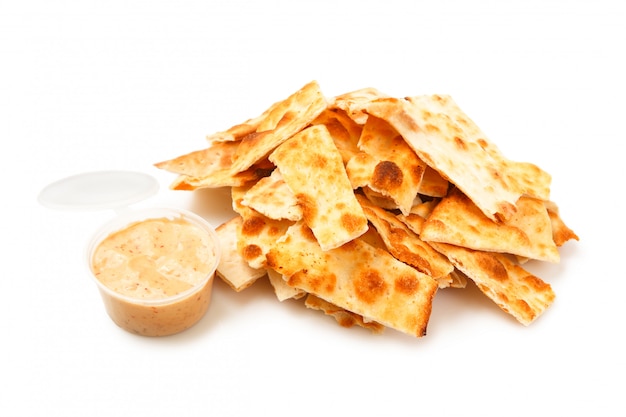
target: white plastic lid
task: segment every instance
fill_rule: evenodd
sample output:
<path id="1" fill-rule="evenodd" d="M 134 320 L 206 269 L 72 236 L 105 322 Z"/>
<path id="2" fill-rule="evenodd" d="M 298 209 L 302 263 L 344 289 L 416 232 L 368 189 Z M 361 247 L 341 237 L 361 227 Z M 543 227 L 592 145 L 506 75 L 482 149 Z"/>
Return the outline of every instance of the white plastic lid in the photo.
<path id="1" fill-rule="evenodd" d="M 159 188 L 158 182 L 151 176 L 143 173 L 131 171 L 112 171 L 97 171 L 83 173 L 64 178 L 48 185 L 39 193 L 38 200 L 44 206 L 55 209 L 76 210 L 90 210 L 113 209 L 121 208 L 145 199 L 155 194 Z"/>

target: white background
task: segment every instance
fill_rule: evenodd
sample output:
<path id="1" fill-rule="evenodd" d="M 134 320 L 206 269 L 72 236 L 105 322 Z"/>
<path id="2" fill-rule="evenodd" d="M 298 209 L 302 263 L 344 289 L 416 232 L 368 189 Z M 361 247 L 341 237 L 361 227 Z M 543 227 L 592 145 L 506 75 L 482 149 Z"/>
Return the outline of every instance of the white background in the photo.
<path id="1" fill-rule="evenodd" d="M 351 416 L 468 415 L 493 416 L 540 415 L 624 415 L 624 271 L 622 198 L 624 178 L 625 15 L 619 1 L 294 1 L 0 1 L 0 104 L 2 272 L 0 278 L 0 415 L 50 416 L 170 416 L 347 415 Z M 36 202 L 38 193 L 49 182 L 80 172 L 104 169 L 131 169 L 155 175 L 162 187 L 157 195 L 137 206 L 171 205 L 192 209 L 206 217 L 216 226 L 231 215 L 225 190 L 193 193 L 168 191 L 173 175 L 155 169 L 152 164 L 205 146 L 204 136 L 252 117 L 315 78 L 327 97 L 368 86 L 399 97 L 436 92 L 450 94 L 510 159 L 532 161 L 553 175 L 552 198 L 560 205 L 562 216 L 582 239 L 563 246 L 560 265 L 531 264 L 529 268 L 552 285 L 558 297 L 550 309 L 528 328 L 521 326 L 473 288 L 438 292 L 426 338 L 416 339 L 391 330 L 376 336 L 360 328 L 344 329 L 322 314 L 305 308 L 297 301 L 279 303 L 265 281 L 239 294 L 216 280 L 211 310 L 197 326 L 178 336 L 156 339 L 137 337 L 120 330 L 108 318 L 85 267 L 84 249 L 92 234 L 113 212 L 69 212 L 46 209 Z"/>

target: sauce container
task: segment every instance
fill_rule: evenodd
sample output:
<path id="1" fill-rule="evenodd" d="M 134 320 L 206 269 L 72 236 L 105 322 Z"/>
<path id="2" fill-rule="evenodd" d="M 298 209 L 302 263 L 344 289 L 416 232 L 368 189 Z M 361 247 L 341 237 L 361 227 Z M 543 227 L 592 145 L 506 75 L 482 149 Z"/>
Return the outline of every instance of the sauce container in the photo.
<path id="1" fill-rule="evenodd" d="M 117 215 L 98 230 L 88 244 L 85 260 L 92 278 L 100 293 L 106 311 L 115 324 L 132 333 L 145 336 L 167 336 L 186 330 L 198 322 L 205 314 L 210 304 L 213 282 L 221 254 L 218 238 L 214 228 L 204 218 L 184 209 L 163 207 L 134 210 L 126 206 L 158 191 L 158 186 L 152 177 L 130 171 L 105 171 L 82 174 L 61 180 L 46 187 L 39 196 L 39 201 L 48 207 L 80 210 L 110 208 L 116 209 Z"/>

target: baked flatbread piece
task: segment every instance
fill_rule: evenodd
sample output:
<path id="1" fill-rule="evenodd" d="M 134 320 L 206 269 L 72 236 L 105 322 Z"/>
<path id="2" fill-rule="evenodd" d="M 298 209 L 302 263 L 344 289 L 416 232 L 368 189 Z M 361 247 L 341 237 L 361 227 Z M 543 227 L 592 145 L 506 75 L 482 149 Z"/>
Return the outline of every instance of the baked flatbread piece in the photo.
<path id="1" fill-rule="evenodd" d="M 294 195 L 283 179 L 279 170 L 275 169 L 270 176 L 261 179 L 249 188 L 243 197 L 241 204 L 251 208 L 268 217 L 277 220 L 285 219 L 295 221 L 302 219 L 302 211 Z"/>
<path id="2" fill-rule="evenodd" d="M 317 82 L 312 81 L 283 101 L 273 105 L 271 109 L 257 127 L 256 131 L 242 138 L 233 160 L 232 171 L 237 172 L 244 171 L 265 158 L 272 151 L 279 145 L 307 126 L 327 108 L 327 102 L 321 91 Z"/>
<path id="3" fill-rule="evenodd" d="M 334 317 L 338 324 L 343 327 L 349 328 L 355 325 L 368 329 L 375 334 L 383 334 L 385 327 L 379 323 L 372 321 L 367 321 L 361 316 L 352 312 L 336 306 L 322 299 L 311 294 L 308 294 L 305 300 L 305 306 L 308 308 L 322 311 L 327 315 Z"/>
<path id="4" fill-rule="evenodd" d="M 551 201 L 543 201 L 546 207 L 549 215 L 552 227 L 552 234 L 555 244 L 559 247 L 563 245 L 570 240 L 574 240 L 578 241 L 579 239 L 578 235 L 571 229 L 567 226 L 561 217 L 557 204 Z"/>
<path id="5" fill-rule="evenodd" d="M 282 103 L 280 101 L 275 103 L 268 108 L 259 116 L 249 119 L 242 123 L 235 125 L 224 131 L 220 131 L 206 136 L 206 140 L 210 143 L 233 141 L 239 141 L 249 134 L 256 132 L 259 127 L 268 117 L 272 111 Z"/>
<path id="6" fill-rule="evenodd" d="M 248 263 L 243 259 L 238 250 L 238 230 L 241 226 L 242 220 L 241 216 L 237 216 L 215 228 L 218 235 L 222 252 L 217 269 L 217 275 L 233 289 L 238 292 L 242 291 L 252 285 L 258 279 L 264 276 L 266 273 L 264 269 L 257 269 L 250 267 Z"/>
<path id="7" fill-rule="evenodd" d="M 292 287 L 287 284 L 283 278 L 281 274 L 270 268 L 268 268 L 267 273 L 269 281 L 273 288 L 276 296 L 280 302 L 290 299 L 298 299 L 303 297 L 307 294 L 305 292 L 297 288 Z"/>
<path id="8" fill-rule="evenodd" d="M 340 155 L 325 125 L 314 125 L 302 131 L 278 147 L 268 158 L 279 168 L 284 180 L 295 196 L 302 210 L 304 222 L 311 228 L 323 250 L 335 248 L 367 232 L 367 220 L 355 196 Z"/>
<path id="9" fill-rule="evenodd" d="M 300 222 L 290 228 L 284 238 L 277 242 L 267 255 L 267 265 L 286 277 L 287 284 L 323 299 L 332 304 L 361 316 L 368 321 L 374 321 L 408 334 L 418 337 L 425 336 L 432 307 L 432 300 L 437 290 L 438 286 L 435 280 L 398 260 L 386 251 L 373 247 L 359 238 L 353 240 L 335 249 L 323 251 L 311 231 L 304 223 Z"/>
<path id="10" fill-rule="evenodd" d="M 266 259 L 266 254 L 276 241 L 285 234 L 288 228 L 294 222 L 282 219 L 277 220 L 268 217 L 247 206 L 243 205 L 242 202 L 247 191 L 249 191 L 250 187 L 232 187 L 231 192 L 234 211 L 240 215 L 242 219 L 242 225 L 238 228 L 237 245 L 237 249 L 241 256 L 252 268 L 259 269 L 265 269 Z"/>
<path id="11" fill-rule="evenodd" d="M 345 111 L 347 115 L 357 123 L 363 126 L 367 120 L 368 116 L 365 110 L 371 101 L 381 98 L 387 98 L 389 96 L 374 88 L 370 87 L 356 90 L 336 96 L 331 101 L 328 108 L 337 108 Z"/>
<path id="12" fill-rule="evenodd" d="M 442 279 L 447 282 L 448 276 L 454 268 L 447 258 L 435 250 L 427 243 L 422 240 L 392 213 L 372 204 L 365 196 L 356 195 L 368 219 L 378 232 L 390 253 L 399 260 L 412 266 L 421 272 L 437 280 Z"/>
<path id="13" fill-rule="evenodd" d="M 418 191 L 419 195 L 420 194 L 431 197 L 444 197 L 447 193 L 450 186 L 449 182 L 443 177 L 437 171 L 427 165 Z"/>
<path id="14" fill-rule="evenodd" d="M 433 243 L 433 247 L 447 256 L 454 265 L 469 278 L 476 283 L 477 287 L 504 311 L 510 314 L 523 324 L 528 325 L 540 316 L 554 301 L 555 295 L 550 285 L 527 271 L 503 254 L 478 251 L 452 245 L 440 243 Z"/>
<path id="15" fill-rule="evenodd" d="M 265 161 L 261 161 L 248 169 L 237 173 L 232 170 L 232 160 L 238 148 L 239 142 L 217 142 L 204 149 L 190 152 L 172 159 L 156 163 L 155 167 L 179 174 L 175 181 L 169 186 L 173 190 L 193 190 L 201 188 L 214 188 L 230 186 L 239 186 L 256 181 L 265 176 L 271 167 Z"/>
<path id="16" fill-rule="evenodd" d="M 402 137 L 387 122 L 375 117 L 369 117 L 363 128 L 358 144 L 359 148 L 362 152 L 351 159 L 346 168 L 353 187 L 368 187 L 393 201 L 395 207 L 407 215 L 417 195 L 427 165 L 420 160 Z"/>
<path id="17" fill-rule="evenodd" d="M 483 251 L 506 253 L 528 258 L 558 263 L 560 258 L 557 246 L 553 241 L 551 221 L 543 201 L 528 197 L 521 197 L 517 204 L 517 211 L 507 220 L 503 222 L 496 222 L 486 217 L 470 199 L 457 189 L 453 189 L 448 196 L 442 199 L 422 226 L 420 237 L 424 240 L 430 242 L 441 242 Z"/>
<path id="18" fill-rule="evenodd" d="M 313 125 L 320 124 L 325 125 L 342 157 L 343 161 L 345 165 L 353 156 L 359 152 L 358 143 L 362 130 L 362 126 L 358 124 L 348 117 L 345 112 L 339 109 L 327 109 L 318 116 L 312 123 Z"/>
<path id="19" fill-rule="evenodd" d="M 447 96 L 431 95 L 427 96 L 410 97 L 410 100 L 393 98 L 375 100 L 367 105 L 367 112 L 388 122 L 400 133 L 421 159 L 464 192 L 486 216 L 495 221 L 507 220 L 516 212 L 516 203 L 519 197 L 534 190 L 533 195 L 539 198 L 547 199 L 546 190 L 549 190 L 550 177 L 538 168 L 530 164 L 518 164 L 506 159 L 485 136 L 476 137 L 477 128 L 468 127 L 469 119 L 455 106 L 450 106 L 451 98 Z M 448 112 L 448 107 L 459 110 Z"/>

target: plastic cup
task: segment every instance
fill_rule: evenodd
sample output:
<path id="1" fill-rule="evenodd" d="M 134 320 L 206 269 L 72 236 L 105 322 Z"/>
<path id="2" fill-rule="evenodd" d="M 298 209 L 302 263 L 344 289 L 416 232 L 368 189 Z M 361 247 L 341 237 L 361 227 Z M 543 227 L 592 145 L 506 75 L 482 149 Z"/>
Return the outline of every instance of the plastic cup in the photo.
<path id="1" fill-rule="evenodd" d="M 152 208 L 139 210 L 130 210 L 118 216 L 103 226 L 95 235 L 88 246 L 87 259 L 91 275 L 98 288 L 106 310 L 113 322 L 123 329 L 135 334 L 146 336 L 166 336 L 181 332 L 193 326 L 204 316 L 210 304 L 213 283 L 221 252 L 217 235 L 213 227 L 203 219 L 193 213 L 181 209 L 163 208 Z M 199 282 L 179 293 L 155 298 L 142 298 L 128 295 L 110 288 L 97 278 L 94 266 L 94 256 L 100 244 L 112 234 L 122 231 L 130 226 L 147 222 L 152 219 L 183 220 L 207 235 L 212 256 L 209 261 L 208 272 Z M 158 291 L 160 288 L 151 288 Z"/>

